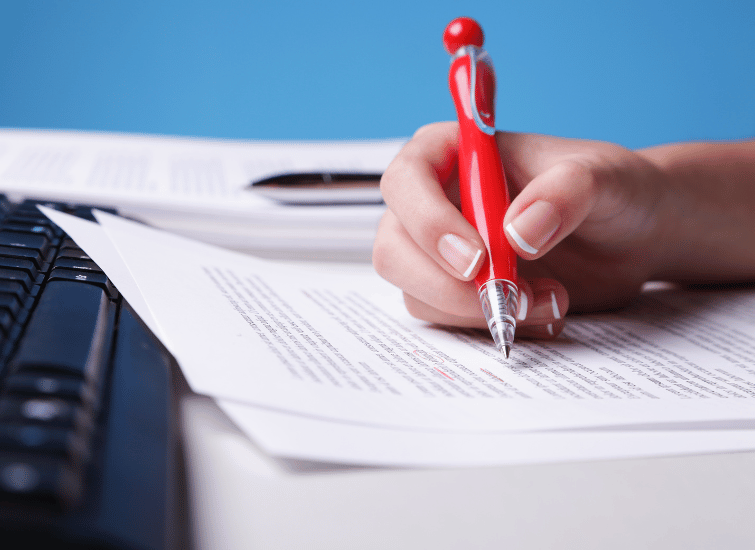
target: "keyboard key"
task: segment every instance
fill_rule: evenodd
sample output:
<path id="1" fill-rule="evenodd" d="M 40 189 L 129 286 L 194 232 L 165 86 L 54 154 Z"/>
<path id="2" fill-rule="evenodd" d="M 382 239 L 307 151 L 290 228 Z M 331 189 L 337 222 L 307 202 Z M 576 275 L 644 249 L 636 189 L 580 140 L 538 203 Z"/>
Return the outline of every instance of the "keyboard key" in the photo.
<path id="1" fill-rule="evenodd" d="M 46 236 L 48 239 L 53 240 L 56 236 L 55 232 L 50 228 L 43 225 L 28 224 L 22 223 L 3 223 L 0 228 L 4 232 L 15 232 Z"/>
<path id="2" fill-rule="evenodd" d="M 91 260 L 91 257 L 85 252 L 81 249 L 77 247 L 62 247 L 57 257 L 58 260 L 64 258 L 76 259 L 85 260 Z"/>
<path id="3" fill-rule="evenodd" d="M 10 281 L 14 281 L 22 284 L 27 292 L 30 291 L 34 282 L 26 271 L 8 268 L 4 268 L 0 267 L 0 280 Z"/>
<path id="4" fill-rule="evenodd" d="M 12 397 L 5 397 L 0 400 L 0 424 L 14 424 L 37 425 L 50 427 L 72 429 L 84 433 L 90 433 L 93 428 L 93 422 L 90 414 L 83 408 L 72 403 L 59 399 L 38 398 L 20 399 Z"/>
<path id="5" fill-rule="evenodd" d="M 15 318 L 20 310 L 21 304 L 16 295 L 11 293 L 4 293 L 0 292 L 0 310 L 4 310 L 7 311 Z"/>
<path id="6" fill-rule="evenodd" d="M 49 455 L 57 455 L 78 464 L 88 461 L 90 457 L 90 449 L 86 439 L 72 430 L 59 428 L 50 428 L 33 425 L 0 425 L 0 451 L 7 451 L 41 453 Z"/>
<path id="7" fill-rule="evenodd" d="M 13 247 L 28 248 L 37 250 L 45 257 L 50 249 L 50 240 L 45 235 L 13 232 L 4 232 L 0 231 L 0 245 Z"/>
<path id="8" fill-rule="evenodd" d="M 28 371 L 39 371 L 65 373 L 80 376 L 85 379 L 99 381 L 102 369 L 108 358 L 109 346 L 112 336 L 115 306 L 99 286 L 63 280 L 51 280 L 47 284 L 32 315 L 20 342 L 18 351 L 11 363 L 11 372 Z"/>
<path id="9" fill-rule="evenodd" d="M 7 268 L 17 269 L 25 271 L 30 276 L 31 280 L 35 280 L 38 274 L 38 270 L 32 261 L 23 259 L 0 257 L 0 267 Z"/>
<path id="10" fill-rule="evenodd" d="M 71 281 L 76 281 L 96 285 L 106 291 L 109 296 L 114 299 L 118 296 L 117 291 L 105 274 L 101 272 L 83 272 L 79 270 L 60 268 L 53 268 L 49 278 L 50 281 L 58 280 Z"/>
<path id="11" fill-rule="evenodd" d="M 16 281 L 8 280 L 4 280 L 0 279 L 0 292 L 11 293 L 17 296 L 20 301 L 28 295 L 28 293 L 22 283 Z"/>
<path id="12" fill-rule="evenodd" d="M 49 228 L 57 237 L 63 234 L 62 230 L 42 213 L 38 211 L 35 214 L 34 212 L 16 212 L 12 214 L 4 220 L 4 223 L 16 223 L 34 226 L 43 226 Z"/>
<path id="13" fill-rule="evenodd" d="M 88 271 L 93 271 L 102 273 L 102 270 L 93 261 L 81 259 L 63 258 L 58 257 L 54 263 L 54 267 L 59 268 L 64 268 Z"/>
<path id="14" fill-rule="evenodd" d="M 70 214 L 95 222 L 97 221 L 92 213 L 92 209 L 89 207 L 77 207 L 70 212 Z"/>
<path id="15" fill-rule="evenodd" d="M 67 236 L 64 236 L 64 237 L 61 243 L 61 248 L 80 248 L 76 243 L 74 240 Z"/>
<path id="16" fill-rule="evenodd" d="M 23 373 L 16 373 L 7 377 L 4 384 L 7 394 L 19 396 L 28 395 L 63 398 L 90 407 L 94 406 L 96 398 L 89 384 L 80 378 L 74 377 L 66 377 L 43 374 Z"/>
<path id="17" fill-rule="evenodd" d="M 75 506 L 79 503 L 83 493 L 83 478 L 80 470 L 69 465 L 66 460 L 40 457 L 28 457 L 20 459 L 10 453 L 0 453 L 0 499 L 5 500 L 10 498 L 23 501 L 39 501 L 57 505 L 63 508 L 70 508 Z"/>
<path id="18" fill-rule="evenodd" d="M 50 224 L 52 223 L 42 212 L 37 209 L 33 210 L 17 209 L 13 212 L 5 219 L 14 222 L 23 222 L 27 223 L 31 222 L 46 223 Z"/>
<path id="19" fill-rule="evenodd" d="M 65 203 L 50 201 L 43 201 L 35 199 L 26 199 L 17 206 L 16 212 L 25 212 L 42 214 L 37 205 L 41 205 L 54 210 L 64 211 L 67 208 Z"/>
<path id="20" fill-rule="evenodd" d="M 27 260 L 33 262 L 37 270 L 41 269 L 44 263 L 44 259 L 38 250 L 34 249 L 14 247 L 4 246 L 0 246 L 0 257 L 7 258 L 15 258 Z"/>

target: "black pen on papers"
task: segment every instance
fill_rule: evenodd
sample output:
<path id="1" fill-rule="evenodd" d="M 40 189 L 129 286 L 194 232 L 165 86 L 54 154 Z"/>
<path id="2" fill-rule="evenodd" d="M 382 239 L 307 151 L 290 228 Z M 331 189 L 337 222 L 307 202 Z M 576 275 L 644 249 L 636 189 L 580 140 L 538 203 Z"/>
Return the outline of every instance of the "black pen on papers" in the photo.
<path id="1" fill-rule="evenodd" d="M 382 173 L 349 172 L 302 172 L 281 174 L 250 182 L 247 190 L 284 204 L 301 205 L 329 205 L 381 204 L 383 202 L 379 186 Z"/>

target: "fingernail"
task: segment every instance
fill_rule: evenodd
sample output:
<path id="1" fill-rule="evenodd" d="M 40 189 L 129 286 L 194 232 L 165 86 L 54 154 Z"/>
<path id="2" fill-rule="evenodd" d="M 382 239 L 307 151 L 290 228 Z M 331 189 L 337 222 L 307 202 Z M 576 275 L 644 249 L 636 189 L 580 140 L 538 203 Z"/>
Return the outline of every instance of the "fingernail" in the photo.
<path id="1" fill-rule="evenodd" d="M 520 292 L 519 301 L 519 308 L 517 314 L 517 320 L 521 321 L 525 320 L 527 315 L 528 302 L 528 298 L 526 292 Z"/>
<path id="2" fill-rule="evenodd" d="M 561 223 L 560 214 L 550 202 L 540 200 L 533 203 L 506 226 L 506 230 L 523 250 L 531 254 L 537 254 L 541 248 L 554 234 L 558 229 Z"/>
<path id="3" fill-rule="evenodd" d="M 454 234 L 445 234 L 439 239 L 437 247 L 440 255 L 463 277 L 469 277 L 475 270 L 481 262 L 483 258 L 483 250 L 473 245 L 468 241 Z"/>
<path id="4" fill-rule="evenodd" d="M 555 293 L 554 291 L 550 291 L 550 293 L 552 312 L 555 320 L 556 319 L 560 319 L 561 317 Z"/>
<path id="5" fill-rule="evenodd" d="M 537 293 L 528 317 L 531 321 L 540 320 L 559 320 L 563 317 L 559 309 L 555 291 L 549 289 Z"/>

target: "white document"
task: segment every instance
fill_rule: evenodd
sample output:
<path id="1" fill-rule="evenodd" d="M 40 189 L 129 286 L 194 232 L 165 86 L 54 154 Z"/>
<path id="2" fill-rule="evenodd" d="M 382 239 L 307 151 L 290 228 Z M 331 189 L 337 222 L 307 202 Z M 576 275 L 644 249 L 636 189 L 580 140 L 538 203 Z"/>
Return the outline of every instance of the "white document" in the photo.
<path id="1" fill-rule="evenodd" d="M 755 450 L 755 430 L 715 430 L 693 429 L 684 430 L 644 429 L 509 433 L 454 433 L 395 429 L 321 420 L 306 416 L 285 413 L 237 403 L 218 400 L 219 407 L 233 420 L 235 424 L 271 456 L 341 464 L 353 464 L 392 467 L 469 467 L 621 459 Z"/>
<path id="2" fill-rule="evenodd" d="M 398 466 L 462 466 L 604 459 L 754 449 L 755 445 L 755 430 L 663 430 L 661 424 L 652 424 L 645 429 L 519 433 L 468 433 L 356 424 L 346 417 L 336 421 L 220 399 L 219 404 L 236 423 L 272 455 L 330 462 Z M 147 320 L 152 316 L 134 281 L 130 279 L 126 264 L 112 261 L 112 248 L 98 225 L 43 208 L 47 215 L 66 230 L 108 273 L 140 315 Z M 191 248 L 193 244 L 172 237 L 170 246 Z M 328 276 L 344 277 L 351 274 L 349 270 L 339 274 L 328 270 Z"/>
<path id="3" fill-rule="evenodd" d="M 74 216 L 68 215 L 45 206 L 38 206 L 39 210 L 60 227 L 66 227 L 66 233 L 74 239 L 78 246 L 84 250 L 107 275 L 122 295 L 123 294 L 142 320 L 149 328 L 167 347 L 167 343 L 127 266 L 102 227 L 97 223 Z"/>
<path id="4" fill-rule="evenodd" d="M 178 138 L 120 134 L 0 129 L 0 191 L 14 197 L 42 197 L 46 199 L 116 207 L 121 213 L 196 239 L 239 250 L 271 254 L 306 254 L 350 258 L 368 256 L 379 218 L 384 210 L 382 205 L 302 206 L 284 206 L 247 190 L 250 181 L 282 173 L 333 171 L 360 172 L 382 172 L 401 147 L 403 139 L 355 142 L 263 142 Z"/>
<path id="5" fill-rule="evenodd" d="M 752 330 L 755 294 L 744 291 L 716 294 L 669 292 L 648 293 L 632 308 L 619 314 L 572 319 L 564 337 L 555 342 L 518 342 L 510 361 L 501 358 L 484 332 L 428 326 L 407 316 L 398 291 L 368 270 L 355 265 L 349 273 L 331 272 L 265 261 L 194 242 L 109 215 L 99 215 L 100 220 L 122 256 L 194 391 L 219 398 L 325 419 L 386 427 L 472 433 L 654 425 L 691 425 L 716 428 L 747 428 L 755 425 L 755 370 L 751 359 L 755 346 Z"/>

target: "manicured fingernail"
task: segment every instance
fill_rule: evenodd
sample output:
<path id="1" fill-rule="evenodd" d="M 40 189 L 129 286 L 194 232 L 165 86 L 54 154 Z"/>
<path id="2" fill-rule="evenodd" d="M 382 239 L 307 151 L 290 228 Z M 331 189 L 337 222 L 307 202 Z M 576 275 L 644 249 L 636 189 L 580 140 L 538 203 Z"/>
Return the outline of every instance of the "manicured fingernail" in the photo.
<path id="1" fill-rule="evenodd" d="M 526 292 L 520 292 L 519 301 L 519 308 L 517 314 L 517 320 L 522 321 L 526 318 L 528 305 L 528 300 Z"/>
<path id="2" fill-rule="evenodd" d="M 439 239 L 437 247 L 439 253 L 461 276 L 466 278 L 473 274 L 483 259 L 483 250 L 478 248 L 468 241 L 454 234 L 445 234 Z"/>
<path id="3" fill-rule="evenodd" d="M 554 291 L 550 291 L 551 303 L 554 319 L 560 319 L 561 317 L 555 293 Z"/>
<path id="4" fill-rule="evenodd" d="M 559 320 L 563 317 L 559 308 L 555 291 L 551 289 L 541 289 L 535 295 L 534 300 L 528 317 L 531 321 L 542 320 Z"/>
<path id="5" fill-rule="evenodd" d="M 554 234 L 558 229 L 561 223 L 560 214 L 550 202 L 540 200 L 533 203 L 506 226 L 506 230 L 518 245 L 525 251 L 531 254 L 537 254 L 541 248 Z"/>

